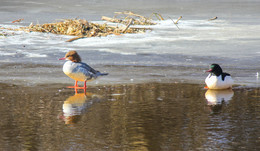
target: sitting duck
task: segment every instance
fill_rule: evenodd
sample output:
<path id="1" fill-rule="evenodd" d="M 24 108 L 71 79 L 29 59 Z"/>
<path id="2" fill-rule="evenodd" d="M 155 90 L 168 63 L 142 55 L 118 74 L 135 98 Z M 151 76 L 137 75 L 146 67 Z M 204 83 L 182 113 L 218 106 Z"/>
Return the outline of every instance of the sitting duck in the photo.
<path id="1" fill-rule="evenodd" d="M 210 72 L 210 73 L 206 79 L 205 78 L 205 82 L 207 86 L 206 88 L 211 89 L 227 89 L 232 88 L 233 83 L 233 79 L 232 79 L 230 74 L 226 73 L 223 72 L 221 67 L 217 64 L 211 64 L 210 69 L 206 72 Z"/>

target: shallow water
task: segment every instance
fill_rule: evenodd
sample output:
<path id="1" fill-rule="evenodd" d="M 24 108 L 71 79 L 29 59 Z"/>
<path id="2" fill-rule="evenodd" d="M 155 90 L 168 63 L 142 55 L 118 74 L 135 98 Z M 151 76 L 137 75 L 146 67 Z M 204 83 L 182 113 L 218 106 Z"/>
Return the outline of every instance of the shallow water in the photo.
<path id="1" fill-rule="evenodd" d="M 208 91 L 203 89 L 203 85 L 187 84 L 170 84 L 150 83 L 150 84 L 102 86 L 98 87 L 89 87 L 85 96 L 80 90 L 77 95 L 70 89 L 63 89 L 64 85 L 44 85 L 36 87 L 22 87 L 18 86 L 1 84 L 0 99 L 0 116 L 1 120 L 0 129 L 0 150 L 148 150 L 152 151 L 167 150 L 260 150 L 260 135 L 259 130 L 260 118 L 259 89 L 243 88 L 236 88 L 232 90 L 220 91 Z"/>
<path id="2" fill-rule="evenodd" d="M 203 83 L 207 75 L 203 72 L 208 69 L 210 63 L 218 63 L 223 67 L 224 71 L 230 73 L 234 78 L 236 84 L 259 87 L 259 77 L 255 76 L 260 72 L 259 64 L 260 50 L 260 37 L 259 2 L 254 0 L 242 1 L 206 1 L 202 0 L 198 1 L 147 0 L 141 1 L 114 0 L 109 2 L 92 0 L 88 1 L 64 1 L 60 2 L 44 1 L 33 1 L 22 0 L 20 1 L 2 1 L 0 7 L 0 26 L 6 27 L 10 27 L 28 26 L 31 22 L 38 23 L 54 22 L 58 19 L 67 18 L 84 18 L 90 21 L 101 22 L 100 19 L 103 15 L 112 17 L 114 12 L 121 11 L 130 10 L 149 17 L 154 12 L 161 13 L 165 20 L 160 22 L 155 26 L 148 26 L 154 30 L 143 34 L 128 34 L 121 36 L 112 35 L 107 37 L 82 39 L 69 43 L 65 41 L 73 37 L 67 36 L 39 33 L 31 33 L 7 31 L 0 29 L 0 32 L 14 33 L 14 36 L 0 37 L 0 67 L 5 70 L 0 70 L 0 82 L 30 85 L 35 85 L 45 83 L 73 83 L 61 71 L 63 62 L 56 59 L 63 57 L 68 50 L 77 50 L 85 62 L 101 71 L 109 72 L 111 76 L 101 79 L 97 83 L 104 84 L 155 82 L 172 82 Z M 176 20 L 179 16 L 183 16 L 178 25 L 179 29 L 174 25 L 171 19 Z M 20 24 L 10 24 L 14 20 L 24 17 L 24 21 Z M 216 16 L 219 18 L 214 21 L 208 21 L 208 19 Z"/>

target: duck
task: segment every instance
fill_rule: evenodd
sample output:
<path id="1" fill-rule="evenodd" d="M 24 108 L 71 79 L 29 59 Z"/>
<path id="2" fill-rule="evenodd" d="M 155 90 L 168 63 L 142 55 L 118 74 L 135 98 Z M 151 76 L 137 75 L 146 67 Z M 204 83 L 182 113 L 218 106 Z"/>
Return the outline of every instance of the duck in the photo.
<path id="1" fill-rule="evenodd" d="M 206 88 L 211 89 L 231 89 L 233 84 L 234 83 L 232 78 L 230 74 L 228 73 L 223 72 L 221 66 L 217 64 L 211 64 L 210 69 L 206 72 L 209 72 L 209 74 L 205 80 L 206 86 L 207 84 Z"/>
<path id="2" fill-rule="evenodd" d="M 102 73 L 94 69 L 87 64 L 83 62 L 81 62 L 81 58 L 77 52 L 78 51 L 70 51 L 65 54 L 65 57 L 58 59 L 61 60 L 68 60 L 64 63 L 63 68 L 63 70 L 64 74 L 71 78 L 75 80 L 75 84 L 74 86 L 70 86 L 67 88 L 75 88 L 75 90 L 78 89 L 82 89 L 86 90 L 87 87 L 86 84 L 87 81 L 91 81 L 99 77 L 100 76 L 104 76 L 109 74 L 107 73 Z M 83 81 L 84 83 L 84 87 L 79 87 L 78 85 L 78 81 Z"/>

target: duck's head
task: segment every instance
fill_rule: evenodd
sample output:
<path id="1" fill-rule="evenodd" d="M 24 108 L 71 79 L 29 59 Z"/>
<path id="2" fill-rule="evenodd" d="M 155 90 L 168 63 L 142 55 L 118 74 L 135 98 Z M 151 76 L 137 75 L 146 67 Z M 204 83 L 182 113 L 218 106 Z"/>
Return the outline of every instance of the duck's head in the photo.
<path id="1" fill-rule="evenodd" d="M 215 74 L 217 76 L 218 76 L 223 73 L 222 68 L 217 64 L 211 64 L 210 69 L 206 72 L 209 72 Z"/>
<path id="2" fill-rule="evenodd" d="M 70 51 L 67 53 L 66 54 L 64 58 L 60 58 L 59 60 L 69 60 L 73 62 L 81 62 L 81 58 L 80 57 L 76 51 Z"/>

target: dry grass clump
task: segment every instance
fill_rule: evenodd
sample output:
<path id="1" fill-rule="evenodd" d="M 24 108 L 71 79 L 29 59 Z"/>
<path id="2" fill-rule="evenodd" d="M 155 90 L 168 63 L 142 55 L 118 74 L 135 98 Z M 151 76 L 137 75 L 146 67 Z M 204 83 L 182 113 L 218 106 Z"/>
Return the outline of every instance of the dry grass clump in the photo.
<path id="1" fill-rule="evenodd" d="M 55 23 L 39 24 L 35 25 L 31 24 L 30 26 L 26 27 L 21 27 L 22 30 L 26 30 L 32 32 L 30 31 L 37 32 L 46 32 L 56 34 L 68 35 L 77 36 L 84 36 L 89 37 L 100 36 L 104 36 L 108 35 L 112 30 L 113 32 L 113 28 L 109 27 L 105 24 L 101 24 L 91 23 L 86 20 L 82 19 L 64 19 L 63 21 Z"/>
<path id="2" fill-rule="evenodd" d="M 135 25 L 154 25 L 157 23 L 153 22 L 153 21 L 151 17 L 152 17 L 151 15 L 148 19 L 148 17 L 145 17 L 141 15 L 137 14 L 134 13 L 129 11 L 124 11 L 126 12 L 115 12 L 115 14 L 113 18 L 108 17 L 104 16 L 103 15 L 101 19 L 104 20 L 111 22 L 124 24 L 127 25 L 132 18 L 132 24 Z M 157 19 L 162 20 L 164 20 L 162 16 L 161 15 L 157 13 L 153 13 L 153 15 L 157 17 Z"/>
<path id="3" fill-rule="evenodd" d="M 40 32 L 47 33 L 60 34 L 65 35 L 78 36 L 67 41 L 70 42 L 80 38 L 89 37 L 97 37 L 106 36 L 112 34 L 118 35 L 126 33 L 143 33 L 147 30 L 152 30 L 149 28 L 129 28 L 130 24 L 129 22 L 129 26 L 124 27 L 120 26 L 110 26 L 105 23 L 104 24 L 92 23 L 84 19 L 63 19 L 65 20 L 59 22 L 53 23 L 39 24 L 33 25 L 33 23 L 32 23 L 27 27 L 21 27 L 17 29 L 5 28 L 6 29 L 18 31 L 23 30 L 21 31 L 32 32 Z"/>
<path id="4" fill-rule="evenodd" d="M 32 22 L 28 27 L 21 27 L 17 29 L 13 29 L 7 28 L 5 29 L 14 30 L 21 30 L 29 32 L 38 32 L 49 33 L 66 35 L 77 36 L 76 38 L 73 38 L 67 41 L 70 42 L 80 38 L 89 37 L 95 37 L 106 36 L 112 34 L 119 35 L 127 33 L 143 33 L 148 30 L 151 30 L 151 28 L 145 28 L 129 27 L 132 25 L 153 25 L 157 24 L 153 22 L 151 18 L 149 18 L 130 12 L 115 12 L 116 16 L 118 17 L 123 15 L 124 17 L 119 18 L 113 17 L 115 18 L 111 18 L 103 16 L 102 19 L 110 22 L 122 24 L 126 25 L 124 26 L 110 26 L 105 23 L 104 24 L 92 23 L 84 19 L 65 19 L 61 21 L 54 23 L 38 24 L 34 25 Z M 154 13 L 155 16 L 160 19 L 163 20 L 162 16 Z"/>

